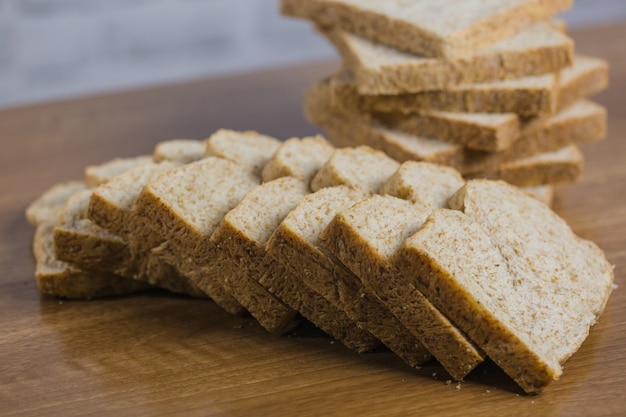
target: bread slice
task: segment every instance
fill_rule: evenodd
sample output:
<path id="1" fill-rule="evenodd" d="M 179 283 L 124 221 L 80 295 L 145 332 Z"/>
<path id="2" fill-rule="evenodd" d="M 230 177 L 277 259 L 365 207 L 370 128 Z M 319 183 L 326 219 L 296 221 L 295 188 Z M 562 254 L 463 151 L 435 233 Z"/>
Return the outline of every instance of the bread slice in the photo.
<path id="1" fill-rule="evenodd" d="M 186 164 L 200 159 L 205 156 L 206 144 L 202 141 L 191 139 L 174 139 L 158 143 L 154 149 L 152 157 L 154 162 L 169 161 L 181 164 Z"/>
<path id="2" fill-rule="evenodd" d="M 31 225 L 35 226 L 42 223 L 56 223 L 59 215 L 70 196 L 77 192 L 85 189 L 85 184 L 81 181 L 69 181 L 57 184 L 44 191 L 42 194 L 29 204 L 25 211 L 25 216 Z"/>
<path id="3" fill-rule="evenodd" d="M 72 263 L 84 269 L 109 272 L 132 278 L 131 272 L 135 261 L 130 250 L 127 240 L 97 225 L 87 218 L 87 209 L 93 192 L 88 189 L 84 189 L 75 193 L 69 198 L 60 214 L 58 223 L 54 230 L 54 247 L 55 255 L 59 260 Z"/>
<path id="4" fill-rule="evenodd" d="M 335 46 L 342 56 L 344 65 L 353 75 L 359 93 L 372 95 L 414 93 L 429 91 L 446 90 L 463 84 L 480 83 L 552 73 L 571 65 L 574 55 L 573 41 L 561 31 L 555 28 L 551 24 L 542 22 L 483 49 L 454 59 L 439 59 L 405 53 L 370 41 L 350 33 L 336 29 L 324 29 L 320 30 Z"/>
<path id="5" fill-rule="evenodd" d="M 256 176 L 260 177 L 263 169 L 273 155 L 281 145 L 281 142 L 272 137 L 260 134 L 254 131 L 236 131 L 224 129 L 220 129 L 209 137 L 206 141 L 205 156 L 217 156 L 235 162 L 248 169 Z"/>
<path id="6" fill-rule="evenodd" d="M 608 83 L 608 66 L 606 61 L 578 54 L 574 59 L 573 65 L 562 70 L 558 73 L 554 73 L 481 83 L 464 84 L 444 90 L 389 95 L 368 95 L 360 94 L 351 74 L 345 71 L 332 77 L 319 81 L 320 89 L 329 88 L 333 98 L 349 109 L 360 112 L 412 113 L 431 110 L 454 112 L 493 113 L 515 113 L 523 117 L 528 117 L 555 113 L 568 107 L 581 98 L 589 96 L 605 88 Z"/>
<path id="7" fill-rule="evenodd" d="M 400 271 L 423 290 L 430 300 L 450 317 L 508 374 L 528 393 L 536 393 L 562 373 L 561 364 L 578 349 L 603 310 L 612 288 L 613 270 L 597 245 L 576 236 L 565 222 L 544 205 L 514 187 L 501 182 L 478 180 L 469 182 L 450 200 L 450 206 L 458 210 L 438 210 L 432 214 L 421 229 L 407 240 L 399 255 Z"/>
<path id="8" fill-rule="evenodd" d="M 342 265 L 332 259 L 330 255 L 323 252 L 318 241 L 319 234 L 336 214 L 368 196 L 365 191 L 344 186 L 324 188 L 303 198 L 293 210 L 289 213 L 272 234 L 265 246 L 267 253 L 277 262 L 281 263 L 293 276 L 292 281 L 297 284 L 300 292 L 314 291 L 317 296 L 322 295 L 334 308 L 342 311 L 361 328 L 367 330 L 411 366 L 419 365 L 430 359 L 430 354 L 415 336 L 411 334 L 371 292 L 365 288 L 358 278 Z"/>
<path id="9" fill-rule="evenodd" d="M 324 26 L 337 27 L 383 44 L 426 56 L 454 58 L 484 48 L 525 28 L 536 22 L 547 19 L 571 6 L 572 0 L 548 0 L 470 1 L 442 2 L 435 0 L 414 1 L 409 3 L 382 4 L 375 0 L 281 0 L 281 10 L 283 14 L 308 19 Z"/>
<path id="10" fill-rule="evenodd" d="M 378 340 L 366 331 L 361 329 L 342 311 L 334 307 L 318 294 L 302 285 L 293 285 L 302 282 L 297 275 L 293 276 L 283 268 L 275 266 L 276 262 L 267 256 L 265 246 L 271 235 L 283 219 L 308 192 L 308 184 L 294 177 L 283 177 L 263 184 L 249 193 L 240 203 L 226 215 L 211 237 L 212 242 L 228 252 L 236 260 L 238 267 L 235 276 L 230 275 L 229 280 L 236 279 L 238 275 L 260 283 L 282 297 L 284 301 L 293 308 L 300 308 L 302 314 L 312 322 L 350 348 L 359 351 L 371 350 L 379 344 Z M 277 331 L 266 317 L 273 309 L 268 306 L 257 306 L 251 305 L 248 309 L 255 318 L 271 332 Z M 316 306 L 315 309 L 301 309 L 307 306 Z M 232 282 L 234 288 L 239 282 Z"/>
<path id="11" fill-rule="evenodd" d="M 314 176 L 321 168 L 331 156 L 335 149 L 333 145 L 321 136 L 298 138 L 292 138 L 284 142 L 276 151 L 270 160 L 264 167 L 262 173 L 262 177 L 265 182 L 285 176 L 291 176 L 300 179 L 309 184 Z"/>
<path id="12" fill-rule="evenodd" d="M 377 193 L 386 179 L 399 167 L 399 163 L 382 152 L 373 149 L 368 146 L 358 146 L 354 148 L 336 149 L 323 167 L 316 174 L 311 183 L 311 190 L 316 191 L 325 187 L 331 187 L 341 185 L 347 185 L 358 188 L 370 193 Z"/>
<path id="13" fill-rule="evenodd" d="M 321 244 L 356 275 L 418 339 L 439 362 L 454 379 L 461 380 L 483 360 L 482 353 L 475 348 L 471 342 L 413 286 L 402 281 L 390 260 L 393 253 L 412 232 L 416 231 L 427 214 L 419 207 L 407 201 L 391 196 L 375 195 L 337 214 L 320 236 Z"/>
<path id="14" fill-rule="evenodd" d="M 554 184 L 575 182 L 582 174 L 584 163 L 584 157 L 576 145 L 570 145 L 559 150 L 535 155 L 503 163 L 493 170 L 479 171 L 465 175 L 469 178 L 500 179 L 518 186 L 525 187 L 546 184 Z"/>
<path id="15" fill-rule="evenodd" d="M 142 156 L 126 158 L 116 158 L 101 164 L 87 166 L 84 171 L 84 180 L 87 188 L 94 188 L 109 181 L 116 176 L 129 169 L 142 164 L 153 162 L 152 156 L 148 155 L 142 155 Z"/>

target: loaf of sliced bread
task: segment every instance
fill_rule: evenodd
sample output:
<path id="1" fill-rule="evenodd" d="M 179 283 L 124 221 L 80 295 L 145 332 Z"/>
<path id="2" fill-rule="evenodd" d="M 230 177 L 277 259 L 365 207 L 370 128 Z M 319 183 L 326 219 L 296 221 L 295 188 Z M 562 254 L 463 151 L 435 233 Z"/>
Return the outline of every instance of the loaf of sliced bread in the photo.
<path id="1" fill-rule="evenodd" d="M 561 374 L 563 362 L 578 349 L 605 306 L 612 287 L 613 269 L 597 246 L 576 236 L 565 222 L 544 205 L 514 187 L 501 182 L 478 180 L 469 182 L 449 201 L 454 210 L 441 209 L 433 212 L 421 229 L 407 240 L 398 256 L 399 269 L 408 280 L 417 284 L 431 301 L 453 320 L 508 374 L 528 393 L 536 393 Z M 571 303 L 574 296 L 578 302 Z"/>
<path id="2" fill-rule="evenodd" d="M 310 183 L 313 177 L 321 168 L 331 156 L 335 149 L 333 145 L 320 135 L 312 137 L 298 138 L 291 138 L 284 142 L 276 151 L 270 160 L 264 167 L 262 173 L 263 181 L 270 181 L 281 177 L 288 176 L 298 178 L 308 184 Z"/>
<path id="3" fill-rule="evenodd" d="M 480 1 L 474 0 L 449 2 L 442 2 L 435 0 L 425 0 L 409 2 L 387 2 L 383 4 L 375 0 L 281 0 L 281 10 L 283 14 L 308 19 L 322 26 L 337 27 L 383 44 L 426 56 L 454 58 L 488 46 L 529 26 L 534 22 L 545 20 L 570 7 L 573 0 L 540 0 Z"/>
<path id="4" fill-rule="evenodd" d="M 335 99 L 346 107 L 361 112 L 413 113 L 422 111 L 435 110 L 454 112 L 493 113 L 515 113 L 523 117 L 528 117 L 547 114 L 553 114 L 568 107 L 581 98 L 589 96 L 605 88 L 608 82 L 608 66 L 606 61 L 577 54 L 574 59 L 573 65 L 562 70 L 558 73 L 554 73 L 481 83 L 464 84 L 444 90 L 389 95 L 368 95 L 360 94 L 351 74 L 345 71 L 337 75 L 318 81 L 321 89 L 328 88 Z"/>
<path id="5" fill-rule="evenodd" d="M 323 28 L 319 30 L 334 44 L 342 56 L 344 65 L 353 75 L 358 91 L 362 94 L 380 95 L 385 94 L 396 94 L 443 90 L 464 84 L 488 82 L 556 72 L 572 63 L 574 54 L 573 41 L 563 33 L 548 23 L 538 23 L 484 49 L 453 59 L 436 59 L 402 52 L 370 41 L 345 31 Z"/>
<path id="6" fill-rule="evenodd" d="M 336 214 L 370 195 L 362 190 L 343 186 L 324 188 L 303 198 L 293 210 L 289 213 L 272 234 L 266 244 L 266 251 L 275 261 L 280 263 L 293 274 L 293 281 L 299 283 L 297 292 L 312 291 L 322 295 L 334 308 L 346 313 L 359 327 L 368 331 L 411 366 L 420 365 L 430 358 L 428 351 L 369 290 L 368 291 L 354 274 L 330 256 L 322 251 L 318 241 L 319 234 Z"/>

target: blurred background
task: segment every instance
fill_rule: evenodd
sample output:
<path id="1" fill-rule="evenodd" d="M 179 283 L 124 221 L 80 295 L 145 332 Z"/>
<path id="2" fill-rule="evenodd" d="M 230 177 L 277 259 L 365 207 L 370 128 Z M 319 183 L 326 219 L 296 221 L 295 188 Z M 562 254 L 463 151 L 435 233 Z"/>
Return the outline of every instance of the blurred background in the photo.
<path id="1" fill-rule="evenodd" d="M 308 22 L 279 16 L 278 0 L 0 0 L 0 108 L 110 91 L 183 81 L 238 72 L 246 72 L 280 66 L 302 64 L 318 59 L 335 57 L 335 52 L 324 39 L 315 33 Z M 572 28 L 626 19 L 626 0 L 577 0 L 573 9 L 563 16 Z"/>

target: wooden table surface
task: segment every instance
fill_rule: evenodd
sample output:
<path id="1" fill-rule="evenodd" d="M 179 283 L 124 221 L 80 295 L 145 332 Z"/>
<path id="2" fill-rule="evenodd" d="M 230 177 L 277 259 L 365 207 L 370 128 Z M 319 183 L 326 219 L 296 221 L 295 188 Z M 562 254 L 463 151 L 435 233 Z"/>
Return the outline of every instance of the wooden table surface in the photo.
<path id="1" fill-rule="evenodd" d="M 203 138 L 219 128 L 252 129 L 283 139 L 317 132 L 301 115 L 302 92 L 312 82 L 336 69 L 337 62 L 325 62 L 299 67 L 0 111 L 0 402 L 0 415 L 213 415 L 232 416 L 287 415 L 423 415 L 573 416 L 626 415 L 626 137 L 626 23 L 573 32 L 577 50 L 608 59 L 612 67 L 610 88 L 595 99 L 609 108 L 609 135 L 605 142 L 584 147 L 587 167 L 581 182 L 559 189 L 554 207 L 579 235 L 598 242 L 614 265 L 617 285 L 604 315 L 580 350 L 566 363 L 563 376 L 538 396 L 525 396 L 492 364 L 481 365 L 463 384 L 446 384 L 446 375 L 437 362 L 412 370 L 386 350 L 358 356 L 309 326 L 301 326 L 290 338 L 269 335 L 250 319 L 231 317 L 207 301 L 182 298 L 159 293 L 89 301 L 61 301 L 38 294 L 34 278 L 34 265 L 30 248 L 33 230 L 22 214 L 28 203 L 53 183 L 82 177 L 84 166 L 122 156 L 150 153 L 156 142 L 177 137 Z"/>

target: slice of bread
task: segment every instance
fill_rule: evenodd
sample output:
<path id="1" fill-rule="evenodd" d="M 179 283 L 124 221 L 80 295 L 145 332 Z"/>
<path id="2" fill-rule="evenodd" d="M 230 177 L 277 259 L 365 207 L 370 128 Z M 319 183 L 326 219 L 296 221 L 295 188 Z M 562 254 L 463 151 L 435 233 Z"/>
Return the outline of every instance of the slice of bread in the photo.
<path id="1" fill-rule="evenodd" d="M 608 81 L 608 64 L 603 60 L 576 54 L 572 66 L 561 70 L 560 74 L 554 73 L 481 83 L 464 84 L 444 90 L 388 95 L 368 95 L 360 94 L 352 76 L 347 72 L 319 81 L 320 89 L 326 88 L 330 90 L 333 97 L 347 108 L 360 112 L 388 112 L 411 113 L 429 110 L 456 112 L 489 113 L 515 113 L 523 117 L 528 117 L 555 113 L 568 107 L 581 98 L 589 96 L 606 88 Z"/>
<path id="2" fill-rule="evenodd" d="M 309 184 L 314 176 L 321 168 L 331 156 L 335 149 L 333 145 L 321 136 L 298 138 L 292 138 L 284 142 L 277 150 L 269 161 L 264 167 L 262 173 L 262 177 L 265 182 L 285 176 L 291 176 L 300 179 Z"/>
<path id="3" fill-rule="evenodd" d="M 148 155 L 144 155 L 142 156 L 127 158 L 116 158 L 110 161 L 100 164 L 87 166 L 84 171 L 84 178 L 86 187 L 90 188 L 94 188 L 107 182 L 116 176 L 135 166 L 153 162 L 152 156 Z"/>
<path id="4" fill-rule="evenodd" d="M 320 236 L 321 244 L 356 275 L 369 290 L 376 295 L 403 324 L 426 348 L 441 364 L 453 379 L 461 380 L 483 360 L 482 353 L 475 348 L 472 343 L 413 286 L 400 277 L 390 259 L 396 249 L 400 247 L 403 241 L 421 226 L 422 221 L 427 215 L 423 209 L 407 201 L 391 196 L 375 195 L 337 214 Z"/>
<path id="5" fill-rule="evenodd" d="M 398 167 L 399 163 L 382 152 L 378 151 L 367 146 L 358 146 L 354 148 L 336 149 L 323 167 L 316 174 L 311 183 L 311 190 L 316 191 L 325 187 L 331 187 L 341 185 L 348 185 L 372 193 L 377 193 L 384 182 Z"/>
<path id="6" fill-rule="evenodd" d="M 85 184 L 81 181 L 67 181 L 53 186 L 44 192 L 32 202 L 28 206 L 25 211 L 25 215 L 30 224 L 35 226 L 42 223 L 57 223 L 59 215 L 70 196 L 77 192 L 85 189 Z"/>
<path id="7" fill-rule="evenodd" d="M 441 209 L 433 212 L 421 229 L 407 240 L 399 254 L 399 267 L 405 277 L 415 282 L 433 302 L 453 320 L 508 374 L 528 393 L 536 393 L 561 374 L 563 362 L 578 349 L 603 310 L 612 288 L 613 269 L 597 246 L 576 236 L 565 222 L 544 205 L 507 183 L 482 180 L 468 182 L 450 201 L 451 207 L 461 211 Z M 572 304 L 572 296 L 579 300 Z"/>
<path id="8" fill-rule="evenodd" d="M 84 269 L 109 272 L 124 276 L 131 277 L 135 260 L 131 253 L 127 240 L 99 226 L 87 218 L 87 210 L 92 194 L 92 190 L 84 189 L 73 194 L 67 201 L 59 216 L 59 221 L 54 231 L 54 245 L 55 255 L 59 260 L 72 263 Z"/>
<path id="9" fill-rule="evenodd" d="M 366 289 L 357 277 L 339 263 L 334 261 L 329 254 L 324 253 L 319 245 L 318 238 L 320 233 L 337 213 L 370 195 L 362 190 L 342 186 L 324 188 L 303 198 L 293 210 L 289 213 L 272 234 L 265 246 L 267 253 L 277 262 L 281 263 L 294 276 L 290 281 L 296 286 L 295 293 L 313 291 L 323 296 L 334 308 L 346 313 L 359 327 L 368 331 L 411 366 L 420 365 L 430 358 L 429 353 L 416 337 L 410 333 L 372 293 Z"/>
<path id="10" fill-rule="evenodd" d="M 584 163 L 584 157 L 576 145 L 570 145 L 558 150 L 539 154 L 503 163 L 496 168 L 492 170 L 479 171 L 467 174 L 466 178 L 500 179 L 518 186 L 525 187 L 546 184 L 554 184 L 575 182 L 582 174 Z"/>
<path id="11" fill-rule="evenodd" d="M 152 157 L 154 162 L 169 161 L 181 164 L 189 163 L 200 159 L 205 156 L 206 144 L 202 141 L 191 139 L 174 139 L 158 143 L 154 149 Z"/>
<path id="12" fill-rule="evenodd" d="M 211 135 L 206 141 L 205 156 L 213 156 L 220 157 L 235 162 L 248 169 L 255 175 L 260 177 L 263 169 L 273 155 L 281 145 L 281 142 L 276 139 L 266 135 L 262 135 L 254 131 L 244 131 L 244 132 L 222 129 Z"/>
<path id="13" fill-rule="evenodd" d="M 308 19 L 324 26 L 338 27 L 342 29 L 399 49 L 427 56 L 454 58 L 484 48 L 521 30 L 536 22 L 547 19 L 559 12 L 567 9 L 573 4 L 571 0 L 457 1 L 453 5 L 450 1 L 442 2 L 435 0 L 414 1 L 407 3 L 398 2 L 383 4 L 376 0 L 281 0 L 281 10 L 283 14 Z"/>
<path id="14" fill-rule="evenodd" d="M 445 90 L 458 85 L 519 78 L 526 76 L 553 73 L 572 64 L 574 53 L 573 40 L 548 23 L 539 23 L 508 38 L 495 43 L 489 47 L 454 59 L 436 59 L 402 52 L 337 29 L 324 29 L 320 30 L 335 46 L 342 55 L 344 66 L 353 74 L 359 93 L 372 95 L 412 93 L 427 91 Z"/>

